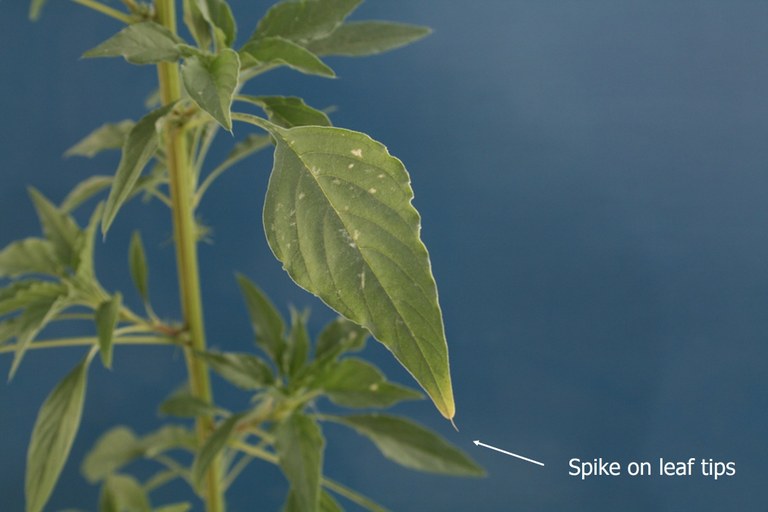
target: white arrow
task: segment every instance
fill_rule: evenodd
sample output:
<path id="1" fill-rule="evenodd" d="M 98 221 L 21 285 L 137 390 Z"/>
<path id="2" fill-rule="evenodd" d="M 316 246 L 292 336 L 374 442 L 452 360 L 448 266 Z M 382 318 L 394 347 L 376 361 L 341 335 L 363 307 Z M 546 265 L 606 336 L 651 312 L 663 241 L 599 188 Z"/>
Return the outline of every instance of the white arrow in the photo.
<path id="1" fill-rule="evenodd" d="M 476 446 L 482 446 L 489 449 L 526 461 L 535 464 L 542 466 L 545 466 L 545 464 L 541 462 L 519 455 L 514 453 L 497 448 L 481 442 L 478 440 L 473 441 Z"/>

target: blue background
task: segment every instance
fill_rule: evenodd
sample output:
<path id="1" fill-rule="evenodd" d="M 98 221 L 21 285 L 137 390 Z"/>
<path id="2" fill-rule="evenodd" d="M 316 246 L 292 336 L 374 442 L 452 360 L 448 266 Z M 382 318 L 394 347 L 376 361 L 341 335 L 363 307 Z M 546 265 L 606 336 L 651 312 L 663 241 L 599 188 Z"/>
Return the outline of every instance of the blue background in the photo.
<path id="1" fill-rule="evenodd" d="M 767 316 L 768 292 L 768 143 L 768 3 L 757 1 L 368 1 L 353 17 L 390 19 L 430 25 L 434 35 L 406 49 L 367 59 L 328 58 L 340 79 L 326 80 L 278 70 L 253 83 L 248 93 L 300 95 L 316 107 L 338 106 L 332 118 L 337 125 L 364 131 L 386 144 L 409 167 L 439 289 L 450 346 L 460 432 L 456 434 L 427 401 L 399 408 L 469 451 L 490 473 L 484 480 L 453 479 L 416 473 L 394 466 L 361 438 L 329 426 L 326 472 L 395 510 L 659 511 L 759 510 L 768 504 L 768 451 Z M 0 170 L 0 245 L 40 232 L 24 188 L 30 183 L 58 201 L 74 183 L 90 175 L 114 172 L 116 153 L 89 160 L 59 157 L 67 148 L 102 122 L 142 116 L 144 99 L 155 83 L 154 68 L 129 66 L 121 60 L 78 60 L 79 55 L 119 29 L 119 24 L 66 2 L 52 1 L 39 24 L 26 21 L 27 1 L 0 1 Z M 291 283 L 265 245 L 259 215 L 271 158 L 266 154 L 242 164 L 218 181 L 200 212 L 213 230 L 213 244 L 201 247 L 207 327 L 212 345 L 240 350 L 251 348 L 251 331 L 232 275 L 235 269 L 257 280 L 286 312 L 288 303 L 313 309 L 313 332 L 334 315 Z M 83 426 L 49 509 L 96 509 L 97 490 L 78 476 L 79 461 L 98 434 L 119 422 L 145 433 L 160 424 L 155 405 L 184 379 L 183 359 L 171 349 L 121 348 L 111 372 L 92 366 Z M 24 453 L 37 408 L 57 381 L 82 357 L 82 349 L 29 353 L 12 384 L 0 386 L 0 498 L 3 510 L 22 510 Z M 98 274 L 109 289 L 126 289 L 127 300 L 139 307 L 126 273 L 126 251 L 131 230 L 140 227 L 151 255 L 151 289 L 156 310 L 169 319 L 178 314 L 170 225 L 164 206 L 134 202 L 120 214 L 106 244 L 98 246 Z M 583 482 L 568 475 L 568 459 L 600 457 L 620 462 L 697 457 L 736 462 L 737 475 L 716 481 L 703 477 L 602 478 Z M 229 492 L 231 511 L 277 510 L 286 488 L 278 470 L 257 462 Z M 266 8 L 266 2 L 233 1 L 244 37 Z M 373 344 L 366 351 L 394 380 L 410 381 L 381 345 Z M 472 445 L 473 438 L 546 462 L 544 469 Z M 230 407 L 245 406 L 242 398 L 217 382 L 217 395 Z M 185 491 L 182 485 L 158 496 L 157 504 L 168 503 Z M 217 144 L 212 163 L 225 154 L 231 142 L 225 134 Z M 10 357 L 1 358 L 0 373 L 8 372 Z M 239 125 L 236 138 L 249 130 Z"/>

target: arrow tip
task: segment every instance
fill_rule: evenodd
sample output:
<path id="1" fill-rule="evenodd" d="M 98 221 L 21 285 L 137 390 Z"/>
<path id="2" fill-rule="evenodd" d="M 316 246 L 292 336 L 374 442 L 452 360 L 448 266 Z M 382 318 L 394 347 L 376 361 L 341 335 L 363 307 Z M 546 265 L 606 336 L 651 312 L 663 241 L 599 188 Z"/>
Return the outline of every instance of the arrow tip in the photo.
<path id="1" fill-rule="evenodd" d="M 480 443 L 480 441 L 478 440 L 474 440 L 473 442 L 477 447 Z"/>

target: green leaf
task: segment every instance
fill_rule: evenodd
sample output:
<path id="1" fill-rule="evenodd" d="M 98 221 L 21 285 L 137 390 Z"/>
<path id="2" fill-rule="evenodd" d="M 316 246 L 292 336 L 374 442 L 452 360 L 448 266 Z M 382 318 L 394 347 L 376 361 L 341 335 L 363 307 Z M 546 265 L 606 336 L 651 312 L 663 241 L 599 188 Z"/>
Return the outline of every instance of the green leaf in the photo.
<path id="1" fill-rule="evenodd" d="M 249 134 L 241 141 L 235 144 L 233 148 L 222 165 L 229 165 L 231 161 L 238 161 L 271 145 L 271 137 L 257 134 Z"/>
<path id="2" fill-rule="evenodd" d="M 147 494 L 137 480 L 130 476 L 114 474 L 108 477 L 102 487 L 99 503 L 99 508 L 100 512 L 150 512 L 151 508 Z"/>
<path id="3" fill-rule="evenodd" d="M 113 180 L 112 176 L 95 175 L 90 177 L 76 185 L 65 198 L 62 202 L 60 207 L 63 212 L 71 212 L 79 206 L 103 190 L 111 186 Z"/>
<path id="4" fill-rule="evenodd" d="M 144 64 L 153 64 L 164 61 L 175 62 L 181 57 L 181 51 L 178 45 L 183 42 L 162 25 L 151 21 L 146 21 L 129 25 L 112 37 L 94 48 L 84 53 L 82 57 L 111 57 L 122 56 L 130 63 L 139 65 Z"/>
<path id="5" fill-rule="evenodd" d="M 95 320 L 99 344 L 99 349 L 102 361 L 105 367 L 111 368 L 113 347 L 113 335 L 119 319 L 119 315 L 122 304 L 122 295 L 117 291 L 110 299 L 103 302 L 99 305 L 95 312 Z"/>
<path id="6" fill-rule="evenodd" d="M 331 34 L 363 0 L 303 0 L 301 1 L 283 1 L 272 7 L 260 21 L 251 39 L 257 39 L 276 36 L 285 38 L 302 44 Z"/>
<path id="7" fill-rule="evenodd" d="M 165 400 L 159 407 L 159 412 L 163 415 L 192 418 L 200 416 L 211 416 L 219 414 L 226 413 L 226 411 L 210 404 L 186 392 L 176 393 Z"/>
<path id="8" fill-rule="evenodd" d="M 319 427 L 314 420 L 303 414 L 296 412 L 277 424 L 275 447 L 278 455 L 280 467 L 290 484 L 298 506 L 298 510 L 307 511 L 313 511 L 318 509 L 320 497 L 320 488 L 323 460 L 324 439 Z"/>
<path id="9" fill-rule="evenodd" d="M 288 349 L 284 352 L 283 373 L 290 376 L 294 376 L 305 366 L 309 352 L 309 347 L 310 343 L 306 325 L 307 317 L 307 313 L 299 313 L 291 308 L 291 331 L 288 340 Z"/>
<path id="10" fill-rule="evenodd" d="M 61 284 L 49 281 L 31 280 L 13 282 L 0 290 L 0 315 L 4 315 L 15 311 L 42 303 L 49 304 L 67 293 L 67 288 Z"/>
<path id="11" fill-rule="evenodd" d="M 45 237 L 52 242 L 57 259 L 66 266 L 76 268 L 78 264 L 80 239 L 82 232 L 71 216 L 60 210 L 39 192 L 35 188 L 30 188 L 29 192 L 41 223 Z"/>
<path id="12" fill-rule="evenodd" d="M 252 67 L 256 65 L 285 65 L 302 73 L 330 77 L 335 77 L 335 72 L 311 52 L 298 44 L 286 39 L 278 37 L 268 37 L 247 43 L 240 51 L 240 55 L 244 68 Z"/>
<path id="13" fill-rule="evenodd" d="M 240 95 L 236 99 L 240 101 L 244 101 L 258 106 L 263 109 L 272 123 L 284 128 L 290 128 L 296 126 L 312 125 L 327 126 L 331 126 L 330 120 L 326 114 L 321 111 L 308 106 L 301 98 L 295 97 L 273 96 L 256 96 Z"/>
<path id="14" fill-rule="evenodd" d="M 368 330 L 342 317 L 340 317 L 325 326 L 318 336 L 315 351 L 315 361 L 328 361 L 333 359 L 345 352 L 362 350 L 369 334 Z"/>
<path id="15" fill-rule="evenodd" d="M 206 20 L 198 6 L 199 0 L 183 0 L 183 20 L 196 42 L 199 48 L 204 50 L 209 48 L 211 43 L 210 25 Z"/>
<path id="16" fill-rule="evenodd" d="M 254 390 L 262 388 L 273 383 L 274 377 L 269 366 L 259 357 L 243 353 L 226 353 L 206 352 L 198 354 L 208 365 L 212 370 L 237 387 L 244 390 Z"/>
<path id="17" fill-rule="evenodd" d="M 413 195 L 408 174 L 401 162 L 390 155 L 384 146 L 362 133 L 331 127 L 300 127 L 285 129 L 272 126 L 271 131 L 276 140 L 274 167 L 270 177 L 264 209 L 264 224 L 270 248 L 297 284 L 320 297 L 325 303 L 349 319 L 365 327 L 390 350 L 426 391 L 442 414 L 450 420 L 455 413 L 444 330 L 428 253 L 420 238 L 420 216 L 411 203 Z"/>
<path id="18" fill-rule="evenodd" d="M 200 486 L 210 465 L 218 453 L 223 450 L 232 435 L 237 424 L 242 418 L 243 414 L 237 414 L 231 416 L 224 420 L 208 438 L 203 446 L 195 458 L 192 468 L 192 478 L 196 487 Z"/>
<path id="19" fill-rule="evenodd" d="M 187 512 L 192 509 L 192 505 L 186 501 L 182 503 L 178 503 L 169 505 L 162 506 L 154 509 L 154 512 Z"/>
<path id="20" fill-rule="evenodd" d="M 318 512 L 344 512 L 341 507 L 326 491 L 321 489 Z M 283 512 L 303 512 L 298 500 L 296 492 L 291 488 L 287 497 Z"/>
<path id="21" fill-rule="evenodd" d="M 360 359 L 350 358 L 342 361 L 330 369 L 324 377 L 318 383 L 326 393 L 331 401 L 341 406 L 362 408 L 373 407 L 389 407 L 401 401 L 408 400 L 415 400 L 423 398 L 422 394 L 406 387 L 387 382 L 383 374 L 374 366 Z"/>
<path id="22" fill-rule="evenodd" d="M 209 23 L 214 32 L 217 43 L 220 47 L 231 47 L 236 37 L 237 31 L 236 22 L 230 7 L 225 0 L 195 0 L 197 9 L 205 21 Z"/>
<path id="23" fill-rule="evenodd" d="M 143 451 L 139 440 L 131 430 L 125 427 L 120 426 L 112 429 L 102 435 L 86 456 L 81 467 L 81 472 L 88 482 L 95 483 L 102 480 L 120 468 L 142 455 Z"/>
<path id="24" fill-rule="evenodd" d="M 67 459 L 79 426 L 84 402 L 88 364 L 91 357 L 87 357 L 72 370 L 54 389 L 40 408 L 32 433 L 28 449 L 25 485 L 26 512 L 41 512 L 49 498 L 53 490 Z"/>
<path id="25" fill-rule="evenodd" d="M 31 0 L 29 12 L 29 16 L 30 20 L 35 21 L 39 19 L 42 9 L 48 0 Z"/>
<path id="26" fill-rule="evenodd" d="M 171 111 L 174 105 L 167 105 L 144 116 L 131 130 L 122 149 L 122 156 L 110 192 L 102 218 L 102 234 L 105 235 L 123 203 L 127 200 L 140 176 L 142 171 L 154 154 L 158 145 L 157 122 Z"/>
<path id="27" fill-rule="evenodd" d="M 226 129 L 231 132 L 232 128 L 231 117 L 231 107 L 233 95 L 238 83 L 240 64 L 238 53 L 226 47 L 218 55 L 196 55 L 186 59 L 181 71 L 185 87 L 190 96 L 201 108 L 207 112 Z"/>
<path id="28" fill-rule="evenodd" d="M 16 341 L 14 357 L 9 374 L 9 380 L 12 380 L 22 360 L 24 355 L 32 342 L 43 328 L 54 319 L 54 318 L 66 305 L 66 297 L 61 296 L 52 300 L 41 301 L 27 307 L 24 311 L 18 318 L 18 323 L 16 326 Z"/>
<path id="29" fill-rule="evenodd" d="M 141 438 L 140 444 L 144 456 L 151 458 L 170 450 L 177 449 L 184 449 L 190 451 L 195 451 L 197 444 L 195 436 L 191 431 L 184 427 L 179 425 L 165 425 L 157 430 Z"/>
<path id="30" fill-rule="evenodd" d="M 64 157 L 75 156 L 82 156 L 90 158 L 105 150 L 117 149 L 121 148 L 128 134 L 135 124 L 132 120 L 124 120 L 117 123 L 106 123 L 95 130 L 65 152 Z"/>
<path id="31" fill-rule="evenodd" d="M 27 238 L 9 244 L 0 253 L 0 278 L 15 277 L 28 274 L 35 274 L 60 275 L 64 272 L 62 266 L 56 258 L 55 247 L 50 241 L 38 238 Z"/>
<path id="32" fill-rule="evenodd" d="M 129 268 L 132 280 L 138 291 L 145 304 L 148 300 L 148 268 L 143 243 L 139 231 L 134 231 L 129 246 Z"/>
<path id="33" fill-rule="evenodd" d="M 430 34 L 432 30 L 427 27 L 398 23 L 379 21 L 347 22 L 326 37 L 312 41 L 307 45 L 307 49 L 318 55 L 328 55 L 361 56 L 378 54 L 404 46 L 416 41 Z"/>
<path id="34" fill-rule="evenodd" d="M 256 343 L 278 364 L 281 360 L 285 345 L 283 335 L 285 328 L 282 318 L 276 308 L 260 289 L 246 277 L 238 274 L 237 279 L 248 310 L 254 332 L 256 336 Z"/>
<path id="35" fill-rule="evenodd" d="M 100 202 L 92 212 L 91 217 L 87 226 L 81 237 L 81 241 L 78 256 L 78 265 L 76 269 L 76 277 L 81 285 L 98 289 L 99 285 L 96 281 L 94 265 L 94 256 L 96 234 L 104 207 L 104 202 Z"/>
<path id="36" fill-rule="evenodd" d="M 376 445 L 386 458 L 412 469 L 429 472 L 460 476 L 484 476 L 484 470 L 457 448 L 444 440 L 437 434 L 417 424 L 396 416 L 376 414 L 368 414 L 340 417 L 326 417 L 331 421 L 347 426 L 367 437 Z"/>

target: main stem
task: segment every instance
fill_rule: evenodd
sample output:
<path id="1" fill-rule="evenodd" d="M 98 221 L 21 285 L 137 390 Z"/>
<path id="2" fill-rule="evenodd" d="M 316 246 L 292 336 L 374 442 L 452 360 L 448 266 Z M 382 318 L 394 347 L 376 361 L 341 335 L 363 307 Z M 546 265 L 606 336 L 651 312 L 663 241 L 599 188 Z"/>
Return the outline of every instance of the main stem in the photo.
<path id="1" fill-rule="evenodd" d="M 195 353 L 206 349 L 197 250 L 197 233 L 194 215 L 194 183 L 188 156 L 188 150 L 184 127 L 169 123 L 164 131 L 166 155 L 172 205 L 173 224 L 182 311 L 191 341 L 191 348 L 185 349 L 190 391 L 193 395 L 207 403 L 213 403 L 208 370 L 204 363 Z M 204 497 L 207 512 L 225 512 L 223 490 L 220 484 L 221 462 L 218 456 L 210 466 L 205 481 Z M 159 87 L 163 104 L 169 104 L 181 99 L 181 88 L 178 64 L 162 62 L 158 66 Z M 176 33 L 177 20 L 174 0 L 156 0 L 157 21 L 168 28 L 172 33 Z M 197 442 L 202 445 L 214 429 L 213 417 L 198 417 L 196 425 Z"/>

